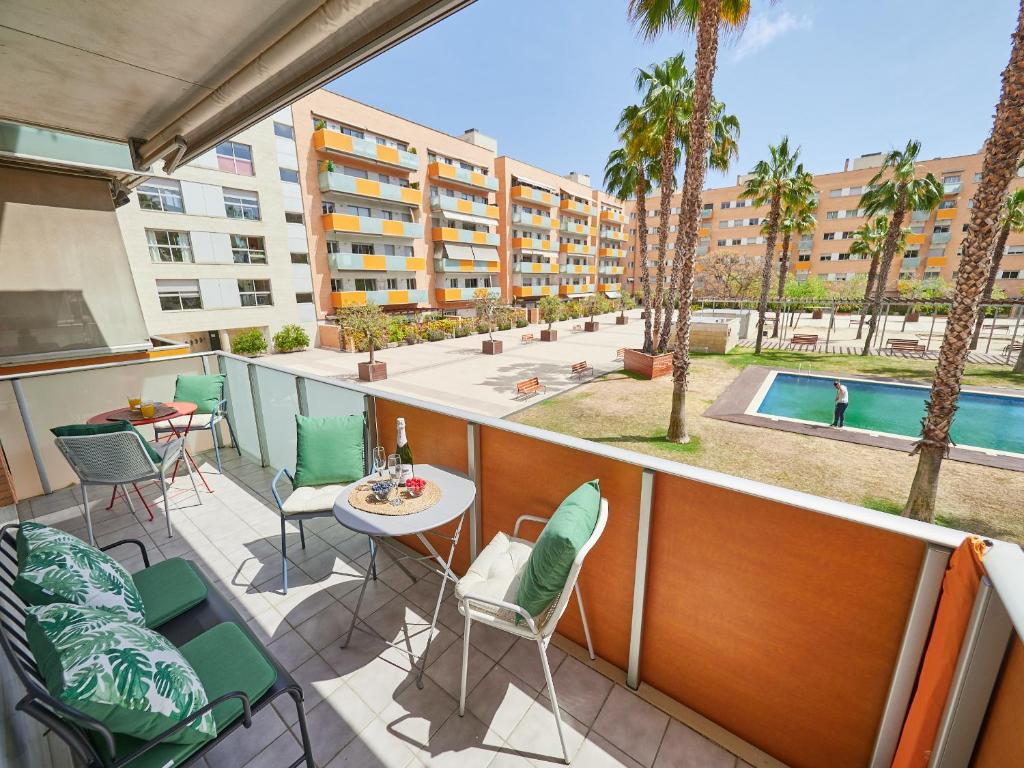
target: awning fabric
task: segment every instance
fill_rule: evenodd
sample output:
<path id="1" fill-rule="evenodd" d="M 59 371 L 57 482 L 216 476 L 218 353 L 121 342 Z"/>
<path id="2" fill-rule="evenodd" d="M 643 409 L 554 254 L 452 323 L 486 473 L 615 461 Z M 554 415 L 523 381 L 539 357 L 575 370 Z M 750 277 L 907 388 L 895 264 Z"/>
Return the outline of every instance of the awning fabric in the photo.
<path id="1" fill-rule="evenodd" d="M 613 299 L 619 298 L 621 292 L 615 291 L 606 291 L 605 294 L 606 297 Z"/>
<path id="2" fill-rule="evenodd" d="M 471 246 L 462 244 L 446 243 L 444 247 L 447 259 L 471 261 L 476 259 Z"/>
<path id="3" fill-rule="evenodd" d="M 539 183 L 527 178 L 517 175 L 516 178 L 519 182 L 530 186 L 535 187 L 553 194 L 556 193 L 556 190 L 546 185 Z"/>
<path id="4" fill-rule="evenodd" d="M 446 220 L 491 226 L 495 224 L 494 220 L 485 217 L 446 210 L 440 212 Z"/>
<path id="5" fill-rule="evenodd" d="M 478 245 L 472 245 L 473 258 L 476 260 L 495 262 L 499 261 L 498 250 L 494 246 Z"/>

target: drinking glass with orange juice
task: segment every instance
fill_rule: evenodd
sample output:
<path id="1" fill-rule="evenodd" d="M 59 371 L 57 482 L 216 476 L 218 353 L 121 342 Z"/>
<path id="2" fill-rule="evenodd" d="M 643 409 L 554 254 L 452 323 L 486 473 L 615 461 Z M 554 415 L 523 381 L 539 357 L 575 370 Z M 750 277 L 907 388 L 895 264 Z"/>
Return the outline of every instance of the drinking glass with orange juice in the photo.
<path id="1" fill-rule="evenodd" d="M 151 401 L 147 401 L 140 404 L 140 410 L 143 417 L 148 419 L 153 417 L 155 413 L 155 403 Z"/>
<path id="2" fill-rule="evenodd" d="M 141 397 L 135 396 L 133 397 L 128 397 L 128 401 L 130 409 L 138 411 L 141 403 Z"/>

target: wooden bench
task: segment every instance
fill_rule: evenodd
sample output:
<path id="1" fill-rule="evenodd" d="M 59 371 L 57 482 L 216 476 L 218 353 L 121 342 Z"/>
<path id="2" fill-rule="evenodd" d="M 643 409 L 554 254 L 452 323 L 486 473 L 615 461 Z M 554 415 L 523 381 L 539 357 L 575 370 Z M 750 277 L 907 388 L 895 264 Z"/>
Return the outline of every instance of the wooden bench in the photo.
<path id="1" fill-rule="evenodd" d="M 532 378 L 517 382 L 515 386 L 514 399 L 526 399 L 542 392 L 546 392 L 546 387 L 540 383 L 537 377 Z"/>
<path id="2" fill-rule="evenodd" d="M 790 347 L 811 347 L 813 348 L 817 346 L 819 337 L 813 334 L 794 334 L 790 340 Z"/>
<path id="3" fill-rule="evenodd" d="M 571 377 L 582 379 L 586 375 L 593 377 L 594 373 L 593 367 L 588 365 L 586 361 L 580 361 L 571 365 Z"/>
<path id="4" fill-rule="evenodd" d="M 535 339 L 534 334 L 532 333 L 528 333 L 521 336 L 521 343 L 524 344 L 532 343 Z"/>
<path id="5" fill-rule="evenodd" d="M 1024 342 L 1013 342 L 1006 346 L 1003 350 L 1008 362 L 1015 355 L 1019 355 L 1024 347 Z"/>
<path id="6" fill-rule="evenodd" d="M 624 360 L 624 356 L 626 348 L 619 348 L 616 352 L 616 356 L 614 359 L 617 361 Z"/>
<path id="7" fill-rule="evenodd" d="M 889 339 L 889 350 L 891 354 L 899 353 L 908 354 L 922 354 L 927 351 L 925 346 L 915 339 Z"/>

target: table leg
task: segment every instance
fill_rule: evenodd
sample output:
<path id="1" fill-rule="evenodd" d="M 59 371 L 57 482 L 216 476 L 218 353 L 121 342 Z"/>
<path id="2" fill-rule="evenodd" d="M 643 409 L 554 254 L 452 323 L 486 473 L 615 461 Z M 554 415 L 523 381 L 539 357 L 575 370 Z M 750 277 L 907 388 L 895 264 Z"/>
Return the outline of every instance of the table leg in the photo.
<path id="1" fill-rule="evenodd" d="M 429 652 L 433 634 L 437 623 L 446 585 L 449 580 L 457 581 L 450 568 L 459 539 L 462 527 L 466 517 L 466 513 L 464 510 L 451 540 L 450 550 L 446 561 L 442 561 L 435 549 L 422 533 L 418 533 L 417 537 L 438 561 L 443 563 L 444 570 L 438 595 L 425 648 L 420 661 L 420 667 L 416 682 L 417 688 L 423 689 L 423 676 L 428 662 Z"/>
<path id="2" fill-rule="evenodd" d="M 213 493 L 205 477 L 197 464 L 183 443 L 182 446 L 182 452 L 186 461 L 190 462 L 202 481 L 208 493 Z M 180 434 L 172 422 L 168 422 L 175 437 L 183 437 L 187 438 L 190 428 L 192 416 L 190 415 L 183 434 Z M 173 470 L 171 481 L 174 482 L 176 475 L 178 462 L 176 460 L 174 472 Z"/>
<path id="3" fill-rule="evenodd" d="M 357 602 L 354 609 L 349 628 L 344 641 L 340 647 L 344 648 L 348 647 L 356 624 L 359 618 L 359 613 L 368 583 L 371 577 L 371 573 L 375 573 L 376 567 L 375 561 L 378 548 L 377 544 L 373 537 L 370 537 L 371 544 L 370 551 L 370 561 L 366 569 Z"/>

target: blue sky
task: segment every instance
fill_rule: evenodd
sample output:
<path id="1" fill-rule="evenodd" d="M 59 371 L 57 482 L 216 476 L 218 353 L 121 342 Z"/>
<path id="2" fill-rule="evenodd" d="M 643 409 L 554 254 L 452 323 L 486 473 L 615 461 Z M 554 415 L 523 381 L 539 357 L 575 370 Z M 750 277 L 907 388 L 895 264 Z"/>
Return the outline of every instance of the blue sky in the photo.
<path id="1" fill-rule="evenodd" d="M 767 145 L 787 133 L 802 149 L 804 164 L 815 173 L 841 170 L 845 158 L 902 145 L 911 137 L 922 140 L 924 158 L 977 152 L 988 133 L 1016 17 L 1017 0 L 985 0 L 976 4 L 959 0 L 865 0 L 861 2 L 786 0 L 772 5 L 756 0 L 746 30 L 720 48 L 715 93 L 741 121 L 740 158 L 728 174 L 709 176 L 708 187 L 730 184 L 765 154 Z M 454 135 L 473 126 L 497 139 L 499 152 L 559 173 L 580 169 L 600 185 L 604 161 L 615 140 L 614 125 L 622 107 L 637 100 L 633 85 L 636 69 L 683 50 L 691 66 L 694 43 L 681 33 L 648 44 L 638 39 L 625 17 L 626 0 L 478 0 L 473 5 L 331 84 L 332 90 Z"/>

